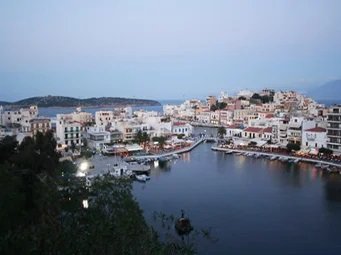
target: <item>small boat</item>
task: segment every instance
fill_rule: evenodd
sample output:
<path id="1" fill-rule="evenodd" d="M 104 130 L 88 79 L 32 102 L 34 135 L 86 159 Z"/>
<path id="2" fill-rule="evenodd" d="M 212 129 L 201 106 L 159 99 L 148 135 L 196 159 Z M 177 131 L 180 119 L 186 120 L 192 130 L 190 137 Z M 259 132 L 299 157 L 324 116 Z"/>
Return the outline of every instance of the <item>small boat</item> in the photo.
<path id="1" fill-rule="evenodd" d="M 142 174 L 144 175 L 135 175 L 136 180 L 143 182 L 147 182 L 145 181 L 150 180 L 150 177 L 146 175 Z"/>
<path id="2" fill-rule="evenodd" d="M 322 168 L 323 165 L 320 163 L 319 163 L 314 166 L 317 168 Z"/>
<path id="3" fill-rule="evenodd" d="M 226 151 L 225 154 L 233 154 L 233 151 Z"/>
<path id="4" fill-rule="evenodd" d="M 278 156 L 273 156 L 269 159 L 271 160 L 275 160 L 278 159 Z"/>
<path id="5" fill-rule="evenodd" d="M 283 162 L 289 161 L 288 160 L 288 158 L 284 157 L 280 157 L 280 159 L 279 160 Z"/>
<path id="6" fill-rule="evenodd" d="M 326 170 L 329 168 L 329 165 L 323 165 L 322 164 L 321 169 Z"/>
<path id="7" fill-rule="evenodd" d="M 299 160 L 298 158 L 294 160 L 294 164 L 295 162 L 296 164 L 300 162 L 300 158 Z"/>
<path id="8" fill-rule="evenodd" d="M 182 210 L 181 209 L 182 214 L 180 218 L 178 218 L 175 224 L 175 229 L 179 236 L 188 235 L 193 229 L 193 228 L 188 217 L 187 219 L 184 215 L 184 211 Z"/>

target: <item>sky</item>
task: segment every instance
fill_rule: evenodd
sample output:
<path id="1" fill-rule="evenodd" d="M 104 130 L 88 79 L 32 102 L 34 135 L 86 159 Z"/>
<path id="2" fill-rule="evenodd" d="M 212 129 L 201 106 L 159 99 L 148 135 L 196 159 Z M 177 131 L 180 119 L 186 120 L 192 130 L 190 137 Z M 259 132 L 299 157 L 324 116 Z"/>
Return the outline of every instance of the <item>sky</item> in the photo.
<path id="1" fill-rule="evenodd" d="M 341 0 L 282 0 L 233 1 L 223 0 L 172 0 L 168 1 L 152 0 L 60 0 L 56 1 L 36 0 L 0 0 L 0 100 L 12 101 L 32 96 L 59 95 L 83 98 L 89 97 L 112 96 L 157 99 L 182 99 L 195 97 L 202 98 L 209 94 L 218 94 L 222 90 L 231 93 L 241 89 L 249 89 L 254 90 L 266 87 L 279 89 L 292 88 L 306 90 L 313 86 L 341 77 Z"/>

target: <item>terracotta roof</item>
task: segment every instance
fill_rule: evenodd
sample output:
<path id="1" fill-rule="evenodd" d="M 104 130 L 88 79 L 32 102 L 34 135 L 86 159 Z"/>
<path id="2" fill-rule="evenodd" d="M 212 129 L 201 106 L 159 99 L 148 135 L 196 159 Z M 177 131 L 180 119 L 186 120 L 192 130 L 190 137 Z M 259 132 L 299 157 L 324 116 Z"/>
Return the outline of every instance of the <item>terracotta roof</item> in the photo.
<path id="1" fill-rule="evenodd" d="M 316 128 L 313 128 L 305 130 L 305 131 L 312 132 L 324 132 L 328 131 L 324 128 L 318 127 L 314 127 Z"/>
<path id="2" fill-rule="evenodd" d="M 249 132 L 258 133 L 262 133 L 263 129 L 264 128 L 251 127 L 249 127 L 245 129 L 244 132 Z"/>
<path id="3" fill-rule="evenodd" d="M 264 128 L 263 131 L 265 133 L 272 133 L 272 127 L 266 127 L 268 128 Z"/>
<path id="4" fill-rule="evenodd" d="M 173 125 L 176 126 L 183 126 L 187 124 L 184 122 L 174 122 Z"/>

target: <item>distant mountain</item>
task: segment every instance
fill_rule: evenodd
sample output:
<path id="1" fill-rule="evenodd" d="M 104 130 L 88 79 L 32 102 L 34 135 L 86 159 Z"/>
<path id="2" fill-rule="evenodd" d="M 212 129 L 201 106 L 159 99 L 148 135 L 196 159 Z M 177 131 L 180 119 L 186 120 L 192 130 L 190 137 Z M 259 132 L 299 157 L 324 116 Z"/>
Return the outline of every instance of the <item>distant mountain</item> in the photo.
<path id="1" fill-rule="evenodd" d="M 70 97 L 56 96 L 48 96 L 44 97 L 33 97 L 10 103 L 11 102 L 0 102 L 0 105 L 9 106 L 17 106 L 22 107 L 32 105 L 38 105 L 38 107 L 74 107 L 81 106 L 85 107 L 104 106 L 159 106 L 160 104 L 159 102 L 154 100 L 140 99 L 125 98 L 115 97 L 105 97 L 95 98 L 79 99 Z"/>
<path id="2" fill-rule="evenodd" d="M 8 105 L 9 103 L 10 102 L 0 101 L 0 106 L 3 105 Z"/>
<path id="3" fill-rule="evenodd" d="M 308 94 L 309 96 L 316 100 L 331 100 L 335 101 L 339 100 L 341 103 L 341 80 L 334 80 L 310 90 L 309 89 Z"/>

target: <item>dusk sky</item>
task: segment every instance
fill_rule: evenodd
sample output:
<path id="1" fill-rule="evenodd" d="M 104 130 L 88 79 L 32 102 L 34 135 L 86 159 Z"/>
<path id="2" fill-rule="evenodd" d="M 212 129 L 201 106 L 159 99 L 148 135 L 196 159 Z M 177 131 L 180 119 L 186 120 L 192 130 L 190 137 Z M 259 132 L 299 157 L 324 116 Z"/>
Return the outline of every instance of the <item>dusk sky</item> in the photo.
<path id="1" fill-rule="evenodd" d="M 182 99 L 192 97 L 202 98 L 209 94 L 218 94 L 221 90 L 232 92 L 242 88 L 256 89 L 265 87 L 305 89 L 341 77 L 341 1 L 287 0 L 280 1 L 272 0 L 267 1 L 179 0 L 166 1 L 154 0 L 101 0 L 97 1 L 69 0 L 48 1 L 44 0 L 9 0 L 0 2 L 0 100 L 16 100 L 31 96 L 58 95 L 81 97 L 114 96 L 159 99 Z"/>

